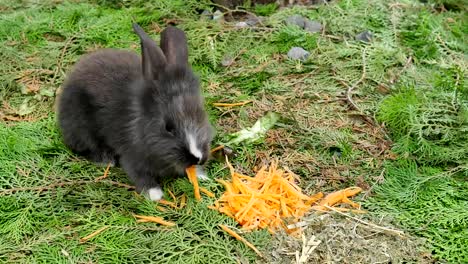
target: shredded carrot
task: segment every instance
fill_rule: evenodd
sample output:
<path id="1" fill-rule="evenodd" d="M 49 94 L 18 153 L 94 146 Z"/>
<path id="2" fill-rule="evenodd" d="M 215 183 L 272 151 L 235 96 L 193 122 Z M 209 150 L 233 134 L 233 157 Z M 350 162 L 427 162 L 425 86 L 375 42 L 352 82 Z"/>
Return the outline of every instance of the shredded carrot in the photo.
<path id="1" fill-rule="evenodd" d="M 162 199 L 157 202 L 164 205 L 167 205 L 174 208 L 178 208 L 177 205 L 173 202 L 172 202 L 166 200 Z"/>
<path id="2" fill-rule="evenodd" d="M 103 226 L 103 227 L 88 235 L 84 237 L 79 240 L 80 243 L 84 243 L 88 241 L 99 234 L 106 230 L 109 226 Z"/>
<path id="3" fill-rule="evenodd" d="M 196 200 L 201 200 L 200 189 L 199 190 L 198 180 L 196 174 L 196 168 L 195 166 L 191 166 L 186 169 L 186 172 L 188 176 L 190 182 L 193 184 L 194 188 L 194 193 Z"/>
<path id="4" fill-rule="evenodd" d="M 252 102 L 253 101 L 243 101 L 245 102 L 233 103 L 213 103 L 213 106 L 220 107 L 227 107 L 242 106 Z"/>
<path id="5" fill-rule="evenodd" d="M 166 211 L 167 209 L 161 206 L 156 206 L 157 209 L 161 211 Z"/>
<path id="6" fill-rule="evenodd" d="M 353 196 L 362 191 L 362 189 L 358 187 L 351 187 L 346 189 L 337 191 L 329 194 L 318 204 L 320 205 L 324 205 L 333 206 L 338 203 L 343 202 L 343 200 L 345 200 L 349 197 Z"/>
<path id="7" fill-rule="evenodd" d="M 256 171 L 256 175 L 252 177 L 237 173 L 226 157 L 226 162 L 231 174 L 231 181 L 217 179 L 215 180 L 225 187 L 225 191 L 219 199 L 210 208 L 233 218 L 241 225 L 243 230 L 252 230 L 266 228 L 271 234 L 281 228 L 283 229 L 289 224 L 296 223 L 309 212 L 312 210 L 321 212 L 330 211 L 326 206 L 333 206 L 339 210 L 348 211 L 358 213 L 365 212 L 360 210 L 354 210 L 360 208 L 359 204 L 352 201 L 348 198 L 355 195 L 362 190 L 357 187 L 351 187 L 325 196 L 322 192 L 309 196 L 303 193 L 299 185 L 299 177 L 289 170 L 280 169 L 276 161 L 272 162 L 269 167 L 263 166 Z M 292 235 L 299 236 L 303 229 L 297 227 L 295 230 L 285 230 Z M 351 210 L 345 208 L 335 207 L 340 204 L 348 204 L 356 209 Z"/>
<path id="8" fill-rule="evenodd" d="M 177 204 L 177 200 L 174 194 L 171 190 L 168 190 L 169 195 L 170 195 L 173 200 L 175 204 L 176 206 Z"/>
<path id="9" fill-rule="evenodd" d="M 202 192 L 209 197 L 213 198 L 215 197 L 214 193 L 211 192 L 205 188 L 201 187 L 200 186 L 200 191 Z"/>
<path id="10" fill-rule="evenodd" d="M 219 226 L 226 232 L 238 240 L 242 242 L 253 250 L 261 257 L 263 257 L 263 255 L 261 253 L 254 245 L 247 241 L 247 240 L 225 225 L 220 224 Z"/>
<path id="11" fill-rule="evenodd" d="M 172 222 L 166 221 L 163 218 L 155 216 L 150 216 L 132 215 L 136 218 L 138 218 L 138 220 L 145 220 L 147 221 L 156 223 L 167 226 L 175 226 L 176 224 Z"/>
<path id="12" fill-rule="evenodd" d="M 216 147 L 211 149 L 211 153 L 214 153 L 224 148 L 224 145 L 220 145 Z"/>

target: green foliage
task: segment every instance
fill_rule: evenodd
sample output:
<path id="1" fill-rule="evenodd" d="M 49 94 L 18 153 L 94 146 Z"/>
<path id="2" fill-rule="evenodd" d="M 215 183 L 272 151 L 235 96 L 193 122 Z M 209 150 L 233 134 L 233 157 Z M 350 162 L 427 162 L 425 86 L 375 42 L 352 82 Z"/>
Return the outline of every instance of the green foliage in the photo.
<path id="1" fill-rule="evenodd" d="M 293 46 L 305 48 L 303 49 L 308 50 L 313 50 L 317 45 L 317 34 L 312 34 L 296 26 L 286 26 L 281 28 L 280 28 L 278 32 L 274 33 L 271 38 L 272 43 L 276 44 L 279 52 L 283 53 L 288 52 Z"/>
<path id="2" fill-rule="evenodd" d="M 392 217 L 411 232 L 427 238 L 427 245 L 435 256 L 450 263 L 464 263 L 468 261 L 468 213 L 468 182 L 465 178 L 468 174 L 468 167 L 465 165 L 446 171 L 437 168 L 418 166 L 415 162 L 404 160 L 386 164 L 386 174 L 384 183 L 376 188 L 376 195 L 365 202 L 366 206 L 372 210 L 381 212 Z"/>
<path id="3" fill-rule="evenodd" d="M 418 13 L 412 14 L 408 14 L 408 16 L 405 20 L 405 24 L 403 24 L 400 34 L 402 44 L 412 49 L 416 58 L 421 60 L 428 59 L 433 59 L 439 56 L 439 52 L 435 37 L 432 33 L 434 29 L 432 25 L 433 20 L 427 11 L 423 11 Z"/>
<path id="4" fill-rule="evenodd" d="M 278 4 L 276 3 L 270 3 L 268 4 L 256 4 L 254 7 L 254 11 L 257 15 L 264 16 L 268 16 L 274 13 L 278 8 Z"/>
<path id="5" fill-rule="evenodd" d="M 264 82 L 268 80 L 272 75 L 272 74 L 265 72 L 260 72 L 255 74 L 244 76 L 238 76 L 230 78 L 226 81 L 234 83 L 237 87 L 245 93 L 248 94 L 254 93 L 258 91 L 258 90 L 262 88 Z"/>
<path id="6" fill-rule="evenodd" d="M 119 262 L 132 263 L 167 261 L 172 263 L 235 263 L 236 258 L 242 257 L 252 261 L 257 258 L 254 252 L 219 229 L 218 224 L 236 225 L 233 220 L 207 208 L 214 201 L 206 196 L 201 203 L 193 199 L 193 188 L 186 178 L 165 183 L 164 189 L 171 190 L 178 196 L 184 193 L 188 196 L 186 208 L 180 209 L 169 209 L 164 212 L 157 210 L 154 203 L 125 189 L 101 183 L 70 185 L 40 192 L 34 191 L 22 191 L 9 195 L 0 194 L 0 262 L 17 261 L 32 263 L 40 262 L 55 263 L 63 261 L 113 263 Z M 24 122 L 14 126 L 0 125 L 0 190 L 21 187 L 46 186 L 54 183 L 75 180 L 91 180 L 101 175 L 104 168 L 98 168 L 90 163 L 73 158 L 60 141 L 53 117 L 39 122 Z M 158 215 L 177 223 L 177 227 L 171 228 L 159 227 L 152 223 L 137 224 L 131 214 L 150 215 Z M 268 243 L 270 235 L 265 231 L 243 235 L 258 246 L 263 247 Z M 104 226 L 108 226 L 107 230 L 86 243 L 80 244 L 78 240 Z M 111 169 L 110 177 L 116 181 L 127 182 L 125 175 L 119 168 Z M 217 193 L 223 191 L 216 182 L 207 182 L 201 184 Z"/>
<path id="7" fill-rule="evenodd" d="M 431 92 L 418 92 L 412 87 L 402 87 L 399 92 L 386 98 L 382 103 L 379 110 L 378 115 L 379 120 L 385 123 L 395 137 L 396 143 L 395 149 L 401 154 L 405 156 L 410 156 L 421 163 L 430 164 L 442 164 L 453 163 L 464 164 L 468 159 L 468 112 L 466 101 L 460 103 L 459 99 L 454 97 L 455 92 L 458 88 L 454 91 L 449 92 L 441 89 L 447 89 L 445 75 L 442 80 L 439 78 L 438 87 L 443 91 Z"/>

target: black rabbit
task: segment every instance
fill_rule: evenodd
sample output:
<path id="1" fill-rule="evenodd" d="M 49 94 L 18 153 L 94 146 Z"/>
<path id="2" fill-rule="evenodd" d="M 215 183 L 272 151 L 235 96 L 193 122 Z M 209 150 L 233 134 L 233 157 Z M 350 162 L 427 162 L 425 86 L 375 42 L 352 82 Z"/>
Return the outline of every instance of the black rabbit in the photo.
<path id="1" fill-rule="evenodd" d="M 194 74 L 188 62 L 188 48 L 185 33 L 176 27 L 168 26 L 161 34 L 161 48 L 135 23 L 132 27 L 141 40 L 142 58 L 133 52 L 113 49 L 105 49 L 85 56 L 76 64 L 63 85 L 63 90 L 58 103 L 58 121 L 65 144 L 74 152 L 98 163 L 118 162 L 126 172 L 138 191 L 149 194 L 150 200 L 160 200 L 163 194 L 158 181 L 163 177 L 176 177 L 184 174 L 187 167 L 193 165 L 202 165 L 207 161 L 214 132 L 204 109 L 198 78 Z"/>

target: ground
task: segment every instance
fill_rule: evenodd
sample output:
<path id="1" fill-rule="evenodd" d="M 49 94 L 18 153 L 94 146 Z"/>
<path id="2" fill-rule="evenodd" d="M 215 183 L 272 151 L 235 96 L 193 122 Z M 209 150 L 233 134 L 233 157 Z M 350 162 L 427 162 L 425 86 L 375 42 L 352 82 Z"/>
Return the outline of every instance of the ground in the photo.
<path id="1" fill-rule="evenodd" d="M 241 234 L 263 252 L 266 258 L 259 258 L 254 252 L 219 229 L 218 223 L 236 228 L 236 221 L 207 208 L 215 200 L 207 197 L 200 202 L 193 200 L 193 188 L 187 179 L 165 182 L 166 200 L 170 189 L 179 198 L 184 192 L 188 198 L 185 208 L 160 210 L 156 204 L 133 192 L 131 184 L 119 168 L 111 168 L 108 178 L 100 179 L 105 168 L 90 163 L 72 154 L 62 143 L 54 112 L 54 103 L 67 72 L 82 54 L 104 47 L 122 48 L 139 52 L 138 38 L 131 30 L 131 23 L 136 20 L 156 41 L 165 24 L 174 23 L 187 32 L 190 48 L 190 62 L 200 77 L 210 119 L 218 132 L 213 145 L 224 143 L 231 133 L 251 126 L 269 111 L 279 113 L 280 121 L 258 142 L 231 146 L 236 154 L 230 160 L 238 171 L 252 175 L 253 168 L 275 158 L 302 178 L 300 184 L 305 193 L 329 192 L 350 186 L 360 186 L 364 191 L 357 199 L 368 212 L 364 215 L 312 213 L 305 218 L 304 240 L 314 237 L 321 242 L 308 258 L 308 263 L 467 263 L 468 258 L 468 89 L 466 85 L 467 19 L 466 6 L 456 1 L 388 1 L 338 0 L 316 5 L 283 7 L 272 4 L 223 9 L 224 21 L 200 14 L 220 8 L 203 1 L 46 1 L 0 0 L 0 101 L 0 261 L 10 263 L 102 263 L 162 261 L 172 263 L 296 263 L 296 254 L 303 254 L 303 240 L 280 233 L 273 236 L 264 230 Z M 299 15 L 322 24 L 321 32 L 312 33 L 284 21 L 292 15 Z M 163 227 L 149 223 L 136 223 L 133 214 L 161 216 L 177 223 L 177 227 Z M 210 179 L 230 177 L 223 160 L 213 159 L 207 166 Z M 301 47 L 310 53 L 306 61 L 292 60 L 286 55 L 292 47 Z M 240 102 L 246 100 L 253 101 L 245 106 L 226 108 L 213 106 L 213 102 Z M 212 179 L 201 184 L 219 196 L 225 189 Z M 262 17 L 261 21 L 240 29 L 235 23 Z M 372 32 L 371 41 L 359 41 L 355 36 L 364 31 Z M 79 240 L 104 226 L 103 232 L 87 241 Z"/>

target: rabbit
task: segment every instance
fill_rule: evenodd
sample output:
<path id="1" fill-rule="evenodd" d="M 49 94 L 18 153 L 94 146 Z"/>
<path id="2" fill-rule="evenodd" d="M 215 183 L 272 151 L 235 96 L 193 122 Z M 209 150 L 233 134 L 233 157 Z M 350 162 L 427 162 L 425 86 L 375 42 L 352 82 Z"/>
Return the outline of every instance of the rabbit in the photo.
<path id="1" fill-rule="evenodd" d="M 96 163 L 111 163 L 122 167 L 138 191 L 154 201 L 161 200 L 163 193 L 159 182 L 166 177 L 178 177 L 184 175 L 187 167 L 195 165 L 202 181 L 207 178 L 200 169 L 207 161 L 210 153 L 209 149 L 214 136 L 214 130 L 209 121 L 205 110 L 198 77 L 193 72 L 188 61 L 188 48 L 186 34 L 175 26 L 169 26 L 161 32 L 160 48 L 138 24 L 133 24 L 133 29 L 141 41 L 142 58 L 133 52 L 114 49 L 103 49 L 84 56 L 76 64 L 65 80 L 57 106 L 57 117 L 64 144 L 76 154 Z"/>

